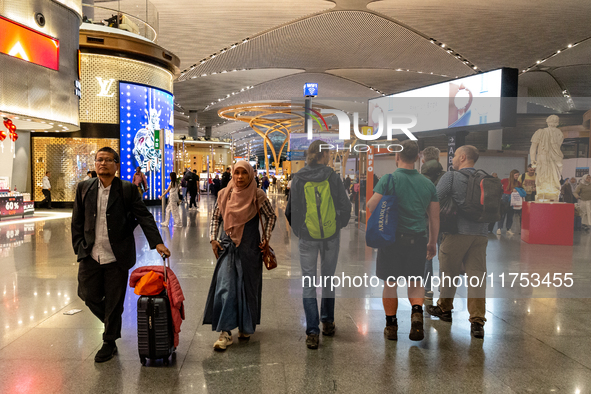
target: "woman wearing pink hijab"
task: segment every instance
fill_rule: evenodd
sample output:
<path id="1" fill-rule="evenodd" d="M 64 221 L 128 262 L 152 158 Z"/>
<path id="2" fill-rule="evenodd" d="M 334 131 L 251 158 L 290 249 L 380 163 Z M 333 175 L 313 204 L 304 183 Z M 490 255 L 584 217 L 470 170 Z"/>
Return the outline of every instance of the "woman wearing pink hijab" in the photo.
<path id="1" fill-rule="evenodd" d="M 214 350 L 224 351 L 233 341 L 231 330 L 239 328 L 238 340 L 247 340 L 255 331 L 256 325 L 260 323 L 262 286 L 262 251 L 263 245 L 259 231 L 259 215 L 263 216 L 265 238 L 269 240 L 276 221 L 276 215 L 265 193 L 256 186 L 254 169 L 247 161 L 239 161 L 234 166 L 232 178 L 227 187 L 219 191 L 210 224 L 210 240 L 217 262 L 210 287 L 204 315 L 203 324 L 212 324 L 212 330 L 220 333 L 219 339 L 214 343 Z M 220 224 L 223 224 L 220 235 Z"/>

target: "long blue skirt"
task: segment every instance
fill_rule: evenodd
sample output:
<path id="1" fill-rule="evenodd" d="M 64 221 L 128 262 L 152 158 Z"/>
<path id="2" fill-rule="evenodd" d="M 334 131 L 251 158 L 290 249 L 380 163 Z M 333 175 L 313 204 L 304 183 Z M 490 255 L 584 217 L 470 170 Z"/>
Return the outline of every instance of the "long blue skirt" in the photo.
<path id="1" fill-rule="evenodd" d="M 261 299 L 262 291 L 262 258 L 259 246 L 258 215 L 245 225 L 244 233 L 239 248 L 235 245 L 229 237 L 224 233 L 221 240 L 222 253 L 218 259 L 210 287 L 204 315 L 203 324 L 212 324 L 212 331 L 230 331 L 237 328 L 242 332 L 248 334 L 253 334 L 257 324 L 260 324 Z"/>

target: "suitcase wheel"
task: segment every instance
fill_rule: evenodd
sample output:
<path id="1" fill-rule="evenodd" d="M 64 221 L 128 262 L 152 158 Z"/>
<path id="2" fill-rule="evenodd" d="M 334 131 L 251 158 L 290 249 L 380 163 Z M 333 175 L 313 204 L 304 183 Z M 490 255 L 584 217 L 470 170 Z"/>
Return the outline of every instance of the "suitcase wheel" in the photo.
<path id="1" fill-rule="evenodd" d="M 147 365 L 146 364 L 146 357 L 140 357 L 140 361 L 143 366 Z"/>

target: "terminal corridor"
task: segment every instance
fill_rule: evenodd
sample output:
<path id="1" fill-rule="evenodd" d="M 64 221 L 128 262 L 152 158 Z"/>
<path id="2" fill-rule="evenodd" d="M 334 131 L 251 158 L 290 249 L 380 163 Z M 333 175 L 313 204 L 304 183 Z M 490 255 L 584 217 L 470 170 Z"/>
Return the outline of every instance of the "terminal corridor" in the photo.
<path id="1" fill-rule="evenodd" d="M 425 339 L 420 342 L 409 342 L 407 334 L 410 324 L 410 305 L 406 299 L 400 298 L 398 341 L 386 341 L 383 332 L 385 322 L 381 299 L 369 289 L 357 289 L 358 293 L 337 292 L 335 313 L 336 333 L 334 337 L 321 337 L 320 348 L 314 351 L 307 349 L 298 260 L 292 265 L 290 232 L 284 214 L 286 202 L 284 195 L 269 193 L 278 218 L 270 243 L 277 253 L 279 267 L 263 274 L 262 321 L 248 343 L 235 342 L 225 353 L 213 352 L 212 345 L 218 335 L 200 323 L 215 262 L 209 242 L 208 226 L 214 199 L 204 195 L 197 210 L 181 209 L 183 228 L 161 228 L 162 237 L 172 253 L 170 261 L 184 291 L 186 316 L 173 362 L 170 367 L 141 366 L 138 355 L 136 332 L 136 295 L 128 288 L 118 355 L 108 363 L 96 364 L 93 358 L 101 343 L 102 325 L 77 296 L 77 262 L 71 246 L 69 210 L 40 211 L 41 220 L 0 223 L 1 236 L 0 287 L 2 294 L 0 337 L 0 393 L 202 393 L 256 392 L 273 393 L 318 393 L 337 392 L 350 393 L 467 392 L 498 393 L 551 392 L 582 393 L 591 392 L 591 362 L 587 354 L 591 344 L 591 303 L 590 299 L 544 298 L 491 298 L 487 299 L 486 334 L 483 340 L 471 338 L 465 298 L 456 298 L 452 324 L 431 318 L 425 312 Z M 590 270 L 591 234 L 577 232 L 574 247 L 527 245 L 515 237 L 489 235 L 488 260 L 489 273 L 502 266 L 518 272 L 531 270 L 536 264 L 549 264 L 573 273 L 576 280 L 588 280 Z M 336 274 L 359 275 L 375 273 L 375 251 L 365 247 L 365 234 L 352 219 L 341 235 L 341 250 Z M 138 265 L 160 264 L 161 258 L 147 246 L 144 235 L 137 229 Z M 149 207 L 157 222 L 161 221 L 160 207 Z M 66 316 L 64 312 L 81 308 L 81 313 Z"/>

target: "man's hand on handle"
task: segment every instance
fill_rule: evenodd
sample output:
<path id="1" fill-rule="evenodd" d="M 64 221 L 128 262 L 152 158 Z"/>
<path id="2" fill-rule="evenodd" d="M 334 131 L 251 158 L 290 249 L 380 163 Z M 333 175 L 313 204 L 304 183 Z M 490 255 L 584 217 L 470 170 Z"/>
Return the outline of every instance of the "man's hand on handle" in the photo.
<path id="1" fill-rule="evenodd" d="M 156 249 L 161 256 L 163 255 L 166 257 L 170 257 L 171 255 L 171 253 L 169 249 L 163 244 L 158 244 L 156 247 Z"/>

